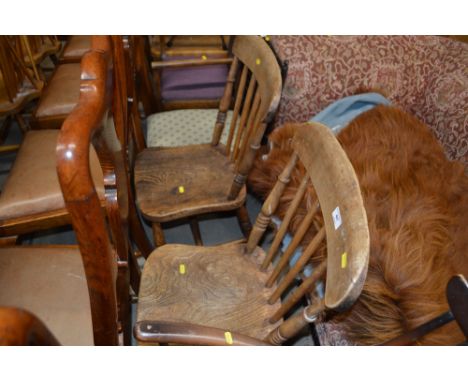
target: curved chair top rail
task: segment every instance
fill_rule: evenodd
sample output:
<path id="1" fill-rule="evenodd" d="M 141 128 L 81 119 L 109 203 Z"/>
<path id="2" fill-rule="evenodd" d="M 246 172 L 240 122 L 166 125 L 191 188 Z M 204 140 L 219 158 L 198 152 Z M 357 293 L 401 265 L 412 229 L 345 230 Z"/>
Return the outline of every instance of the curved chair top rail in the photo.
<path id="1" fill-rule="evenodd" d="M 353 168 L 346 154 L 335 137 L 327 127 L 318 123 L 307 123 L 299 127 L 293 142 L 294 147 L 310 178 L 316 191 L 324 219 L 327 243 L 327 269 L 325 299 L 325 306 L 330 309 L 339 310 L 344 310 L 354 303 L 361 292 L 367 273 L 370 243 L 367 218 L 357 177 Z"/>
<path id="2" fill-rule="evenodd" d="M 281 71 L 277 61 L 271 49 L 265 41 L 260 36 L 236 36 L 234 40 L 233 49 L 233 54 L 249 68 L 253 73 L 258 83 L 261 94 L 262 103 L 259 110 L 258 115 L 266 117 L 266 123 L 274 116 L 270 114 L 275 112 L 280 101 L 282 85 Z"/>

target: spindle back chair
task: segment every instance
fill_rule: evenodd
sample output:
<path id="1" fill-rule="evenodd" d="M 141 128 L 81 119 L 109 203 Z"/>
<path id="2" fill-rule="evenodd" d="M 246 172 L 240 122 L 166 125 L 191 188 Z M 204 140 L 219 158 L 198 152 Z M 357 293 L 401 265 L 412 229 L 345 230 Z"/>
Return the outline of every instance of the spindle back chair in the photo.
<path id="1" fill-rule="evenodd" d="M 21 114 L 22 111 L 30 101 L 40 96 L 44 83 L 40 78 L 35 63 L 29 69 L 24 61 L 25 52 L 18 50 L 23 46 L 17 43 L 17 41 L 9 36 L 0 36 L 0 117 L 6 116 L 1 129 L 2 140 L 3 140 L 10 125 L 12 116 L 16 119 L 23 133 L 28 129 L 27 124 Z"/>
<path id="2" fill-rule="evenodd" d="M 152 222 L 156 244 L 161 245 L 165 243 L 161 223 L 212 212 L 237 210 L 242 230 L 247 235 L 251 227 L 244 205 L 245 201 L 245 182 L 268 122 L 272 119 L 279 103 L 282 83 L 280 69 L 275 57 L 271 50 L 263 39 L 257 36 L 240 36 L 235 39 L 232 50 L 233 58 L 223 96 L 221 100 L 210 143 L 176 147 L 151 147 L 143 150 L 137 157 L 135 171 L 135 182 L 137 203 L 144 217 Z M 234 105 L 230 125 L 226 126 L 226 116 L 231 105 Z M 196 242 L 201 243 L 198 229 L 195 223 L 192 227 Z M 226 129 L 226 140 L 224 145 L 221 138 Z"/>
<path id="3" fill-rule="evenodd" d="M 136 337 L 142 342 L 171 342 L 187 344 L 281 344 L 297 335 L 307 324 L 321 318 L 328 311 L 343 311 L 349 308 L 359 296 L 366 278 L 369 254 L 369 234 L 366 215 L 356 174 L 341 146 L 327 127 L 316 123 L 297 125 L 292 145 L 294 152 L 264 204 L 247 242 L 235 242 L 213 247 L 197 247 L 182 245 L 166 245 L 156 249 L 147 260 L 143 271 L 137 313 Z M 294 170 L 299 167 L 306 170 L 301 184 L 267 254 L 258 246 Z M 277 251 L 298 205 L 309 198 L 305 192 L 307 187 L 314 187 L 319 204 L 313 203 L 285 252 Z M 320 210 L 325 223 L 294 264 L 290 264 L 291 256 L 312 224 L 313 216 Z M 325 280 L 325 296 L 314 300 L 297 314 L 287 317 L 295 306 L 313 289 L 320 280 Z M 302 272 L 314 253 L 326 237 L 327 258 L 308 275 Z M 303 281 L 296 287 L 297 277 Z"/>

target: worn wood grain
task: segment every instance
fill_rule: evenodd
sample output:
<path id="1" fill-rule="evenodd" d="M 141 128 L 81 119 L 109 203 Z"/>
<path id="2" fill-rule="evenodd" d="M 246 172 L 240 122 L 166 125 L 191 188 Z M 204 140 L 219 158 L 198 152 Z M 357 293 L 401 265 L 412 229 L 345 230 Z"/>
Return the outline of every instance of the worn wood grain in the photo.
<path id="1" fill-rule="evenodd" d="M 270 288 L 265 288 L 266 275 L 258 269 L 265 254 L 260 248 L 251 255 L 244 255 L 245 243 L 231 243 L 214 247 L 201 247 L 181 245 L 167 245 L 155 251 L 148 259 L 143 272 L 137 312 L 137 321 L 150 320 L 167 320 L 204 325 L 236 332 L 256 338 L 264 338 L 274 327 L 266 321 L 280 305 L 269 305 L 266 301 L 271 292 Z M 183 265 L 183 275 L 180 269 Z"/>

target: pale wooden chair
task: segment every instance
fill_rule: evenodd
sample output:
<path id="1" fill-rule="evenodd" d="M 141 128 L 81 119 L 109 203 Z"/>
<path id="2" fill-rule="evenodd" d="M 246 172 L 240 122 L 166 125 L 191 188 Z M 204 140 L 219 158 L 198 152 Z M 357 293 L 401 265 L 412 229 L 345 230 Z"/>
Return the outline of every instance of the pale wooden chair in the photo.
<path id="1" fill-rule="evenodd" d="M 279 66 L 271 50 L 262 38 L 255 36 L 240 36 L 235 39 L 232 50 L 233 58 L 223 96 L 216 117 L 211 121 L 214 128 L 210 143 L 191 145 L 180 147 L 151 147 L 141 150 L 137 157 L 135 167 L 135 184 L 137 204 L 142 214 L 152 224 L 156 245 L 163 245 L 165 241 L 161 223 L 189 217 L 196 242 L 201 245 L 201 238 L 195 216 L 206 213 L 226 211 L 236 211 L 243 232 L 247 236 L 251 227 L 245 207 L 245 179 L 250 169 L 267 124 L 275 114 L 280 98 L 282 81 Z M 225 119 L 232 104 L 232 116 L 228 127 Z M 223 130 L 226 138 L 222 144 Z"/>
<path id="2" fill-rule="evenodd" d="M 261 210 L 247 242 L 239 241 L 212 247 L 202 247 L 183 245 L 165 245 L 153 251 L 144 265 L 137 309 L 137 323 L 134 329 L 135 336 L 142 343 L 164 343 L 224 345 L 229 344 L 242 345 L 281 344 L 297 335 L 307 324 L 323 318 L 327 311 L 343 311 L 350 308 L 361 292 L 366 277 L 369 254 L 369 234 L 366 215 L 356 174 L 341 146 L 327 127 L 319 124 L 297 125 L 292 145 L 294 152 Z M 298 165 L 306 168 L 302 183 L 267 253 L 258 246 L 294 170 Z M 278 248 L 299 205 L 304 199 L 306 187 L 314 186 L 320 206 L 312 205 L 287 249 L 282 253 L 278 253 Z M 320 208 L 325 222 L 295 264 L 287 268 L 292 256 Z M 325 294 L 323 299 L 316 297 L 297 314 L 284 318 L 316 285 L 322 278 L 325 282 Z M 313 272 L 308 276 L 301 272 L 325 238 L 328 253 L 325 260 L 315 266 Z M 302 282 L 296 287 L 296 278 L 301 276 Z M 278 261 L 273 261 L 278 254 Z"/>

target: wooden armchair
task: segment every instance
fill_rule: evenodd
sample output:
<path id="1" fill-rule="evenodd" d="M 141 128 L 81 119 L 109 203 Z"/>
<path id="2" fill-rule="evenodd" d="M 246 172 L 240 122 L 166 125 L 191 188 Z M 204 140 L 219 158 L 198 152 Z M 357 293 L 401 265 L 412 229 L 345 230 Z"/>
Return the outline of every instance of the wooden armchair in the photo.
<path id="1" fill-rule="evenodd" d="M 143 343 L 149 342 L 191 344 L 249 344 L 281 344 L 293 337 L 310 322 L 321 319 L 327 311 L 342 311 L 348 309 L 359 296 L 367 273 L 369 250 L 369 235 L 366 215 L 356 175 L 346 155 L 335 138 L 324 125 L 297 125 L 293 144 L 294 152 L 262 208 L 247 242 L 239 241 L 213 247 L 201 247 L 182 245 L 166 245 L 156 249 L 147 260 L 143 269 L 137 312 L 137 323 L 134 330 L 136 338 Z M 267 253 L 257 245 L 269 223 L 296 164 L 306 167 L 306 174 L 289 210 Z M 279 245 L 299 204 L 303 200 L 306 188 L 311 185 L 315 188 L 320 206 L 312 205 L 288 248 L 282 253 L 278 253 Z M 324 226 L 304 250 L 297 262 L 288 269 L 288 263 L 320 208 L 323 215 Z M 285 317 L 315 286 L 324 277 L 326 286 L 324 299 L 316 298 L 296 315 Z M 328 255 L 325 260 L 315 266 L 313 272 L 307 277 L 302 271 L 325 237 Z M 297 277 L 303 278 L 299 286 L 294 285 Z M 278 254 L 278 261 L 273 261 Z"/>
<path id="2" fill-rule="evenodd" d="M 137 203 L 144 217 L 152 223 L 156 244 L 161 245 L 165 243 L 161 223 L 211 212 L 228 211 L 237 211 L 242 230 L 247 235 L 250 228 L 250 223 L 244 206 L 246 194 L 245 181 L 268 122 L 272 119 L 278 106 L 281 90 L 281 76 L 278 64 L 268 45 L 258 36 L 241 36 L 236 38 L 233 47 L 234 58 L 229 71 L 228 81 L 218 110 L 210 143 L 192 145 L 181 147 L 152 147 L 142 150 L 137 156 L 135 168 L 135 183 Z M 201 240 L 196 220 L 192 219 L 191 224 L 196 242 L 200 244 Z M 233 102 L 234 106 L 230 123 L 225 122 L 229 107 Z"/>

